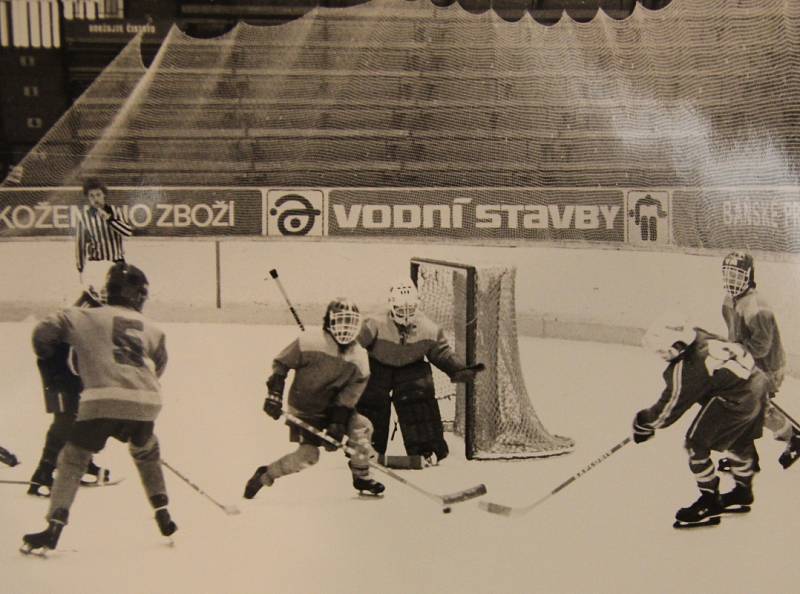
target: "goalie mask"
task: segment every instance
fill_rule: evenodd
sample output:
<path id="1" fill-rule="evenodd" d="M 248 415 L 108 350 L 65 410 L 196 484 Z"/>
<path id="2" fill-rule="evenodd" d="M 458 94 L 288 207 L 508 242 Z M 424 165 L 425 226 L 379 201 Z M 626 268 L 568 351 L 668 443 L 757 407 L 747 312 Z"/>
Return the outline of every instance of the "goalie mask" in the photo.
<path id="1" fill-rule="evenodd" d="M 388 301 L 390 308 L 390 314 L 395 323 L 402 326 L 408 326 L 413 324 L 416 318 L 416 314 L 419 304 L 419 297 L 417 288 L 410 280 L 399 282 L 390 288 Z"/>
<path id="2" fill-rule="evenodd" d="M 672 312 L 668 312 L 659 316 L 649 327 L 642 338 L 642 345 L 657 354 L 666 361 L 671 361 L 677 357 L 694 341 L 696 336 L 694 328 L 690 325 L 682 314 Z"/>
<path id="3" fill-rule="evenodd" d="M 754 265 L 752 256 L 746 252 L 738 251 L 729 254 L 723 259 L 722 269 L 723 285 L 728 294 L 733 298 L 738 297 L 750 288 L 755 286 L 754 275 Z"/>
<path id="4" fill-rule="evenodd" d="M 353 342 L 356 338 L 361 326 L 361 316 L 358 308 L 353 302 L 348 299 L 339 297 L 330 302 L 327 308 L 324 319 L 324 328 L 334 339 L 339 345 L 346 346 Z"/>
<path id="5" fill-rule="evenodd" d="M 116 305 L 133 309 L 141 312 L 144 304 L 148 297 L 149 284 L 144 272 L 135 266 L 121 262 L 117 262 L 110 268 L 106 278 L 105 293 L 105 301 L 110 305 Z"/>

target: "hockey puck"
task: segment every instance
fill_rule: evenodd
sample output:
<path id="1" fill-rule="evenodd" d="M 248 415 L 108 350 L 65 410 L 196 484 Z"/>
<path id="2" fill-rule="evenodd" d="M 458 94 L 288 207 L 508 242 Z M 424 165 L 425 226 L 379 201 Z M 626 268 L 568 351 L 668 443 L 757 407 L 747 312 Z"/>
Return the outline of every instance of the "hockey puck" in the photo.
<path id="1" fill-rule="evenodd" d="M 452 508 L 448 506 L 448 507 L 443 508 L 442 512 L 446 514 L 451 512 L 452 510 Z"/>

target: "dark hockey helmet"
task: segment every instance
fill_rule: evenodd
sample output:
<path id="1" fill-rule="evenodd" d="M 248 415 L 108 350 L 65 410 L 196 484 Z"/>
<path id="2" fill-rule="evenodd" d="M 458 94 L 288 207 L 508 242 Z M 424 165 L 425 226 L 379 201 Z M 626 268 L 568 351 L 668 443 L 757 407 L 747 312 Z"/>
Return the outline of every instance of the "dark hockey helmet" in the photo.
<path id="1" fill-rule="evenodd" d="M 122 262 L 117 262 L 110 268 L 106 278 L 105 295 L 108 305 L 116 305 L 141 311 L 148 296 L 149 283 L 147 278 L 141 269 L 133 265 Z"/>
<path id="2" fill-rule="evenodd" d="M 694 328 L 683 314 L 678 312 L 667 311 L 659 315 L 651 324 L 642 338 L 642 345 L 655 353 L 665 360 L 670 361 L 679 356 L 688 346 L 694 342 L 696 335 Z"/>
<path id="3" fill-rule="evenodd" d="M 353 342 L 356 338 L 361 326 L 361 315 L 357 306 L 349 299 L 342 297 L 337 297 L 328 304 L 323 322 L 324 328 L 334 339 L 339 344 L 345 346 Z"/>
<path id="4" fill-rule="evenodd" d="M 728 294 L 734 298 L 739 296 L 751 287 L 755 287 L 754 272 L 754 264 L 752 256 L 748 253 L 743 251 L 736 251 L 729 254 L 724 258 L 722 266 L 722 273 L 723 285 Z"/>

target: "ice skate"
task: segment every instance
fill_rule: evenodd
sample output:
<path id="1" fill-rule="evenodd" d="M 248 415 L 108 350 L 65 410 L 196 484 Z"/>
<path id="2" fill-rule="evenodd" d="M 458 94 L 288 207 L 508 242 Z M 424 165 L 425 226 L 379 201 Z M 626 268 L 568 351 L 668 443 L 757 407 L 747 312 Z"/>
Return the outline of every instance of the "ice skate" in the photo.
<path id="1" fill-rule="evenodd" d="M 800 456 L 800 434 L 795 432 L 787 444 L 786 448 L 779 458 L 779 462 L 783 469 L 788 469 Z"/>
<path id="2" fill-rule="evenodd" d="M 676 520 L 673 526 L 676 528 L 691 528 L 705 526 L 715 525 L 720 523 L 719 515 L 724 512 L 720 502 L 719 493 L 703 492 L 698 500 L 690 506 L 679 509 L 675 516 Z"/>
<path id="3" fill-rule="evenodd" d="M 54 465 L 46 462 L 40 462 L 30 480 L 30 484 L 27 491 L 28 495 L 44 497 L 49 497 L 53 482 Z"/>
<path id="4" fill-rule="evenodd" d="M 353 485 L 355 489 L 359 491 L 359 496 L 380 497 L 385 490 L 385 486 L 381 483 L 370 478 L 365 479 L 358 477 L 353 477 Z"/>
<path id="5" fill-rule="evenodd" d="M 169 537 L 176 532 L 178 528 L 176 524 L 172 519 L 167 508 L 161 508 L 155 511 L 155 519 L 158 525 L 160 531 L 163 536 Z"/>
<path id="6" fill-rule="evenodd" d="M 19 551 L 24 554 L 45 557 L 48 551 L 54 550 L 57 546 L 63 526 L 66 524 L 68 513 L 66 509 L 58 509 L 53 512 L 53 517 L 49 520 L 47 529 L 41 532 L 23 535 L 23 543 Z"/>
<path id="7" fill-rule="evenodd" d="M 719 501 L 724 513 L 745 513 L 750 511 L 750 507 L 754 500 L 753 494 L 750 488 L 740 485 L 736 485 L 731 491 L 721 494 Z"/>
<path id="8" fill-rule="evenodd" d="M 244 498 L 251 499 L 255 497 L 255 496 L 263 486 L 271 486 L 275 481 L 267 474 L 268 466 L 259 466 L 256 470 L 252 477 L 247 481 L 244 492 Z"/>
<path id="9" fill-rule="evenodd" d="M 81 486 L 100 486 L 111 482 L 110 475 L 110 470 L 106 468 L 102 468 L 98 466 L 92 461 L 90 461 L 88 466 L 86 472 L 81 479 Z"/>

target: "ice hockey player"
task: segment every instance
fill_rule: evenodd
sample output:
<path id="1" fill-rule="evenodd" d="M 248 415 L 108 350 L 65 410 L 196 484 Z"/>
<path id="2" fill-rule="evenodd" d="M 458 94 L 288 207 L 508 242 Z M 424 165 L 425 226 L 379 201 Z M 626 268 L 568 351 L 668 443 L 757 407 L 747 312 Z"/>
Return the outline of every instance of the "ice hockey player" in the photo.
<path id="1" fill-rule="evenodd" d="M 45 531 L 24 535 L 21 552 L 43 554 L 56 547 L 78 489 L 83 472 L 93 452 L 102 451 L 109 436 L 128 444 L 148 499 L 155 511 L 155 518 L 162 535 L 169 536 L 178 529 L 167 510 L 168 499 L 161 463 L 159 442 L 154 432 L 155 421 L 162 406 L 159 380 L 168 361 L 164 333 L 141 313 L 148 294 L 149 283 L 143 272 L 133 265 L 118 262 L 109 271 L 105 286 L 107 305 L 96 308 L 72 307 L 50 316 L 34 327 L 33 341 L 38 356 L 46 359 L 59 344 L 66 342 L 75 350 L 83 389 L 76 419 L 67 442 L 60 452 L 47 515 L 48 525 Z"/>
<path id="2" fill-rule="evenodd" d="M 329 303 L 324 314 L 322 330 L 306 332 L 293 341 L 274 358 L 271 373 L 266 383 L 269 390 L 262 409 L 276 421 L 282 416 L 283 396 L 287 376 L 290 370 L 295 370 L 288 398 L 288 411 L 339 442 L 347 436 L 347 445 L 352 454 L 349 460 L 353 487 L 361 493 L 380 495 L 384 490 L 384 485 L 370 477 L 370 460 L 376 456 L 370 444 L 372 427 L 369 420 L 355 411 L 355 406 L 365 387 L 369 371 L 366 351 L 355 341 L 362 321 L 358 307 L 347 298 L 339 297 Z M 263 486 L 270 486 L 280 477 L 298 472 L 317 463 L 320 456 L 319 447 L 323 446 L 329 451 L 336 451 L 336 447 L 317 436 L 286 421 L 290 428 L 290 441 L 299 444 L 296 450 L 267 465 L 258 467 L 245 486 L 244 497 L 251 500 Z"/>
<path id="3" fill-rule="evenodd" d="M 391 407 L 393 401 L 401 430 L 406 452 L 409 456 L 422 456 L 426 466 L 435 464 L 447 457 L 449 450 L 446 442 L 431 369 L 432 364 L 449 376 L 452 382 L 469 382 L 481 366 L 467 367 L 450 345 L 442 329 L 419 309 L 420 298 L 416 287 L 411 280 L 404 279 L 390 286 L 387 309 L 365 319 L 357 341 L 369 351 L 370 377 L 364 394 L 358 404 L 358 411 L 369 418 L 374 426 L 373 444 L 378 454 L 385 455 L 388 443 Z"/>
<path id="4" fill-rule="evenodd" d="M 767 399 L 768 383 L 766 376 L 757 368 L 751 355 L 738 345 L 698 328 L 692 328 L 681 314 L 665 313 L 654 322 L 644 335 L 643 345 L 659 354 L 668 364 L 663 374 L 666 386 L 657 402 L 652 406 L 637 412 L 633 422 L 633 438 L 636 443 L 648 441 L 658 429 L 670 426 L 696 403 L 701 407 L 687 431 L 685 443 L 689 458 L 689 465 L 701 494 L 697 502 L 676 512 L 675 528 L 692 527 L 719 523 L 719 516 L 725 512 L 748 511 L 753 501 L 753 465 L 755 453 L 754 440 L 761 436 L 765 403 Z M 727 493 L 719 494 L 720 480 L 711 457 L 711 451 L 728 453 L 735 486 Z"/>
<path id="5" fill-rule="evenodd" d="M 52 420 L 45 437 L 45 442 L 38 465 L 30 479 L 28 494 L 39 496 L 48 496 L 53 483 L 53 475 L 59 454 L 65 443 L 77 415 L 82 387 L 80 377 L 71 370 L 69 360 L 71 351 L 69 343 L 64 342 L 48 348 L 46 357 L 36 357 L 42 383 L 46 412 L 52 414 Z M 110 481 L 110 471 L 106 468 L 100 468 L 91 458 L 82 481 L 83 484 L 101 484 Z"/>
<path id="6" fill-rule="evenodd" d="M 769 381 L 769 399 L 773 399 L 780 388 L 784 378 L 786 359 L 775 315 L 770 306 L 757 291 L 754 275 L 754 262 L 751 254 L 741 251 L 729 253 L 723 260 L 722 269 L 723 283 L 726 293 L 722 306 L 722 314 L 728 330 L 728 341 L 740 343 L 753 357 L 756 364 L 765 374 Z M 775 439 L 786 443 L 784 451 L 779 458 L 780 465 L 785 469 L 794 463 L 800 455 L 800 434 L 787 417 L 768 401 L 765 413 L 765 425 L 773 434 Z M 720 462 L 720 470 L 729 471 L 731 461 L 724 457 Z M 755 471 L 759 470 L 758 459 L 756 455 Z"/>

